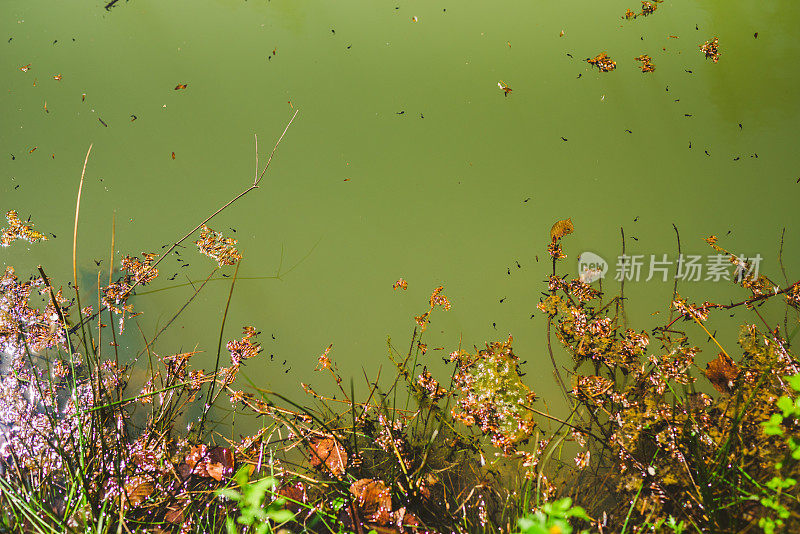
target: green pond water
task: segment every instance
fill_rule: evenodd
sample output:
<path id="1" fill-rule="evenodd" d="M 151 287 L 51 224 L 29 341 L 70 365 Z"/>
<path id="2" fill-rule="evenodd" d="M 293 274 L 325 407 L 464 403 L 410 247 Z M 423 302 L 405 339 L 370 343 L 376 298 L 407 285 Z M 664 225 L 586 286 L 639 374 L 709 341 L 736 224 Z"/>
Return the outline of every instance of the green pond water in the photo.
<path id="1" fill-rule="evenodd" d="M 363 376 L 390 375 L 386 338 L 405 354 L 416 316 L 425 311 L 431 290 L 442 284 L 454 308 L 436 313 L 428 332 L 426 364 L 437 367 L 447 352 L 513 336 L 530 386 L 558 412 L 561 401 L 546 351 L 544 316 L 535 309 L 549 269 L 546 248 L 552 223 L 571 217 L 577 230 L 565 239 L 565 270 L 576 276 L 578 254 L 593 251 L 615 266 L 624 226 L 627 253 L 676 259 L 675 223 L 684 254 L 713 255 L 702 238 L 715 233 L 726 248 L 749 257 L 762 255 L 760 269 L 783 283 L 777 260 L 782 229 L 786 227 L 783 256 L 790 282 L 797 278 L 800 241 L 797 231 L 798 161 L 798 4 L 749 1 L 662 2 L 652 16 L 623 21 L 626 8 L 640 11 L 639 2 L 401 1 L 310 2 L 301 0 L 121 0 L 107 11 L 104 3 L 4 0 L 0 6 L 0 211 L 14 210 L 57 237 L 33 247 L 22 241 L 0 251 L 0 260 L 26 278 L 42 263 L 56 284 L 66 286 L 72 275 L 72 229 L 78 181 L 87 147 L 93 143 L 82 195 L 78 251 L 83 304 L 93 304 L 98 270 L 107 278 L 113 220 L 118 268 L 120 255 L 160 251 L 253 182 L 257 133 L 261 165 L 294 111 L 300 109 L 261 185 L 209 223 L 211 227 L 237 239 L 244 256 L 227 320 L 225 340 L 238 337 L 244 324 L 261 329 L 264 356 L 247 364 L 244 372 L 255 384 L 301 399 L 300 380 L 332 392 L 328 378 L 312 371 L 326 346 L 342 373 L 363 389 Z M 207 277 L 214 263 L 196 253 L 190 238 L 178 257 L 162 261 L 160 278 L 134 297 L 141 332 L 131 320 L 120 343 L 124 354 L 135 354 L 192 294 L 192 283 Z M 210 283 L 155 344 L 157 355 L 200 349 L 194 365 L 212 368 L 230 278 Z M 672 281 L 627 282 L 629 325 L 642 330 L 659 324 L 672 294 Z M 730 301 L 748 296 L 729 283 L 681 282 L 680 293 L 690 299 Z M 736 323 L 755 319 L 741 310 L 729 325 L 725 313 L 709 321 L 727 347 L 734 346 Z M 601 74 L 584 60 L 605 51 L 618 63 L 615 71 Z M 722 56 L 716 65 L 698 47 L 718 35 Z M 634 56 L 650 54 L 656 72 L 642 73 Z M 407 292 L 391 288 L 400 276 L 409 282 Z M 717 354 L 705 344 L 701 364 Z M 766 312 L 770 320 L 782 317 L 781 308 Z M 560 363 L 571 368 L 569 356 L 559 352 Z M 513 90 L 507 97 L 498 85 L 501 81 Z"/>

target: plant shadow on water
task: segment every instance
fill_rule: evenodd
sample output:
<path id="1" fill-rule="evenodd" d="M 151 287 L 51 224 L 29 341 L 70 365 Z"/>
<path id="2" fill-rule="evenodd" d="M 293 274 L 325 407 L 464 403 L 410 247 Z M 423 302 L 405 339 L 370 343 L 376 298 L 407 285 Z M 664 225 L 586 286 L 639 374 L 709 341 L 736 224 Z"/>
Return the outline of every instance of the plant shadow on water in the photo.
<path id="1" fill-rule="evenodd" d="M 799 368 L 786 331 L 763 320 L 760 307 L 781 301 L 794 318 L 800 305 L 800 281 L 781 288 L 766 276 L 733 278 L 750 295 L 738 302 L 691 304 L 674 291 L 667 324 L 646 333 L 627 328 L 622 293 L 611 296 L 589 283 L 556 274 L 564 253 L 561 241 L 576 230 L 570 218 L 553 225 L 548 249 L 553 269 L 538 307 L 547 318 L 546 349 L 572 412 L 564 420 L 552 415 L 523 381 L 511 337 L 470 351 L 456 346 L 445 359 L 451 373 L 437 378 L 423 363 L 429 351 L 424 338 L 432 316 L 452 307 L 441 286 L 434 289 L 425 310 L 416 318 L 407 352 L 388 344 L 393 377 L 365 378 L 367 394 L 356 399 L 354 383 L 340 376 L 330 345 L 318 359 L 317 371 L 330 376 L 338 395 L 327 396 L 302 383 L 309 402 L 300 403 L 250 383 L 241 385 L 240 369 L 261 353 L 257 329 L 246 325 L 240 338 L 225 342 L 224 327 L 241 257 L 235 242 L 205 225 L 215 215 L 258 186 L 270 162 L 251 185 L 162 253 L 123 257 L 119 277 L 100 289 L 96 312 L 55 289 L 41 266 L 38 274 L 23 282 L 10 267 L 0 279 L 0 341 L 6 355 L 0 383 L 0 526 L 14 532 L 265 532 L 283 529 L 296 532 L 569 532 L 574 528 L 600 532 L 738 532 L 757 526 L 765 532 L 800 530 L 796 481 L 800 473 Z M 129 321 L 135 312 L 128 301 L 135 288 L 153 283 L 160 260 L 199 230 L 198 250 L 222 268 L 235 266 L 212 372 L 191 367 L 194 351 L 158 357 L 146 343 L 146 377 L 132 380 L 134 357 L 117 350 L 117 320 Z M 705 325 L 713 312 L 747 307 L 761 324 L 743 324 L 737 349 L 721 346 Z M 234 441 L 212 430 L 224 399 L 239 413 L 258 416 L 262 426 L 255 434 Z M 689 338 L 700 336 L 719 344 L 720 354 L 703 369 L 694 362 L 699 349 Z M 569 388 L 554 360 L 552 334 L 575 359 Z M 11 214 L 5 236 L 35 241 L 38 234 Z M 721 248 L 713 235 L 706 241 L 742 272 L 750 272 L 746 261 Z M 697 391 L 694 382 L 703 375 L 717 391 L 714 396 Z M 193 409 L 201 414 L 183 431 L 184 417 Z M 406 290 L 407 282 L 400 278 L 394 289 Z"/>

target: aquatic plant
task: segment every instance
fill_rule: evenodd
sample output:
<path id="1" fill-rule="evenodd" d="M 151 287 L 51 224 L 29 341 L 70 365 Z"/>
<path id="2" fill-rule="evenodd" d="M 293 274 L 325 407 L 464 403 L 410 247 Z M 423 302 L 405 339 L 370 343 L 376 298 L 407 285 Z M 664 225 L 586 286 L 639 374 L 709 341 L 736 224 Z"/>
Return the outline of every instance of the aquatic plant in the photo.
<path id="1" fill-rule="evenodd" d="M 800 505 L 796 490 L 800 469 L 800 364 L 791 349 L 788 321 L 800 311 L 800 281 L 780 287 L 764 274 L 754 277 L 751 261 L 727 252 L 713 235 L 705 241 L 737 270 L 731 281 L 748 296 L 730 304 L 692 302 L 673 290 L 667 323 L 647 332 L 628 327 L 623 287 L 613 296 L 596 281 L 557 275 L 565 239 L 576 230 L 571 218 L 554 223 L 547 244 L 553 268 L 537 306 L 548 322 L 544 347 L 571 412 L 564 419 L 539 409 L 536 395 L 525 383 L 511 337 L 469 350 L 454 346 L 445 360 L 448 371 L 440 376 L 430 356 L 445 347 L 428 348 L 426 333 L 433 315 L 453 308 L 441 285 L 433 289 L 420 315 L 414 317 L 408 352 L 400 353 L 389 339 L 387 356 L 396 370 L 392 377 L 365 378 L 365 392 L 357 398 L 354 384 L 341 376 L 331 344 L 319 354 L 316 371 L 332 379 L 335 395 L 319 395 L 311 384 L 301 384 L 311 405 L 239 381 L 241 368 L 262 355 L 256 327 L 244 326 L 238 339 L 226 337 L 224 327 L 241 257 L 233 241 L 208 228 L 208 220 L 259 184 L 261 172 L 250 186 L 159 255 L 148 253 L 121 257 L 121 275 L 99 291 L 97 309 L 82 305 L 73 271 L 74 299 L 66 297 L 39 267 L 39 274 L 22 282 L 11 267 L 0 278 L 0 347 L 10 358 L 0 384 L 0 528 L 24 532 L 270 532 L 278 528 L 296 532 L 572 532 L 736 532 L 757 527 L 767 533 L 800 529 Z M 199 231 L 198 250 L 216 262 L 206 282 L 220 269 L 234 266 L 213 371 L 193 368 L 194 351 L 155 355 L 152 340 L 146 345 L 147 376 L 134 381 L 130 369 L 140 355 L 123 353 L 117 342 L 125 320 L 137 315 L 132 298 L 137 287 L 156 283 L 160 259 Z M 229 400 L 236 413 L 258 414 L 263 426 L 253 435 L 232 440 L 211 431 L 219 399 Z M 744 307 L 760 322 L 741 325 L 737 347 L 724 347 L 709 326 L 715 315 Z M 552 336 L 573 359 L 569 388 L 555 357 Z M 785 306 L 783 327 L 770 324 L 758 308 L 780 302 Z M 700 363 L 702 341 L 714 342 L 716 356 Z M 408 291 L 408 282 L 401 277 L 392 287 Z"/>
<path id="2" fill-rule="evenodd" d="M 573 425 L 585 438 L 593 460 L 589 464 L 576 457 L 579 471 L 575 476 L 575 488 L 568 493 L 594 517 L 601 517 L 603 531 L 638 531 L 646 525 L 681 525 L 699 532 L 737 532 L 751 524 L 774 525 L 779 520 L 795 523 L 800 515 L 788 513 L 773 503 L 779 483 L 774 480 L 774 464 L 782 465 L 784 480 L 794 480 L 800 473 L 797 463 L 783 463 L 789 452 L 786 441 L 765 433 L 762 423 L 773 419 L 775 400 L 789 392 L 785 377 L 798 373 L 800 366 L 780 328 L 769 326 L 763 330 L 752 324 L 743 325 L 739 337 L 740 357 L 735 361 L 704 324 L 715 310 L 727 310 L 746 305 L 762 320 L 753 306 L 783 295 L 786 305 L 797 310 L 793 297 L 800 282 L 781 289 L 764 275 L 754 278 L 735 275 L 733 282 L 750 291 L 750 298 L 731 304 L 691 304 L 674 292 L 669 324 L 655 329 L 649 334 L 625 328 L 621 294 L 605 301 L 604 295 L 576 279 L 569 283 L 554 274 L 549 281 L 549 293 L 539 303 L 562 346 L 573 356 L 576 365 L 571 394 L 578 418 Z M 694 324 L 719 347 L 720 353 L 702 369 L 696 360 L 701 349 L 689 342 L 689 334 L 676 328 L 678 320 Z M 723 249 L 712 235 L 707 242 L 745 273 L 752 270 L 748 263 Z M 716 398 L 695 389 L 698 374 L 706 377 L 719 394 Z M 797 499 L 781 501 L 797 510 Z M 658 349 L 652 350 L 651 335 L 660 342 Z M 588 363 L 593 374 L 577 372 Z"/>

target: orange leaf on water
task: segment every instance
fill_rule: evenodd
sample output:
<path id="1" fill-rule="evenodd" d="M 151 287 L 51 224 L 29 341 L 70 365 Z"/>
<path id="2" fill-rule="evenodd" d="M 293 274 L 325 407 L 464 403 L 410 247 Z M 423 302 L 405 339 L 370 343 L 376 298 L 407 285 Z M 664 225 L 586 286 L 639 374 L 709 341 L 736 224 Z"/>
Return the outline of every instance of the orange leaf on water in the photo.
<path id="1" fill-rule="evenodd" d="M 715 389 L 721 393 L 732 393 L 736 379 L 739 373 L 739 369 L 732 359 L 723 353 L 720 353 L 716 359 L 708 363 L 704 373 Z"/>

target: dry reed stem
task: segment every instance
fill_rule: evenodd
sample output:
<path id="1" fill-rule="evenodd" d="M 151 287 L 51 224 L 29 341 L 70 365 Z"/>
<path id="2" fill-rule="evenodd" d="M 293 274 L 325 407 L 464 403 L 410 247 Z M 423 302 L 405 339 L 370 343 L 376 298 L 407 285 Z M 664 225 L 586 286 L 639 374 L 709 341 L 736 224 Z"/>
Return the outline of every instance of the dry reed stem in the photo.
<path id="1" fill-rule="evenodd" d="M 91 144 L 86 154 L 78 189 L 76 205 L 75 216 L 73 239 L 73 282 L 76 292 L 78 288 L 76 263 L 77 261 L 77 234 L 82 188 L 84 181 L 85 173 L 89 157 L 93 144 Z"/>

